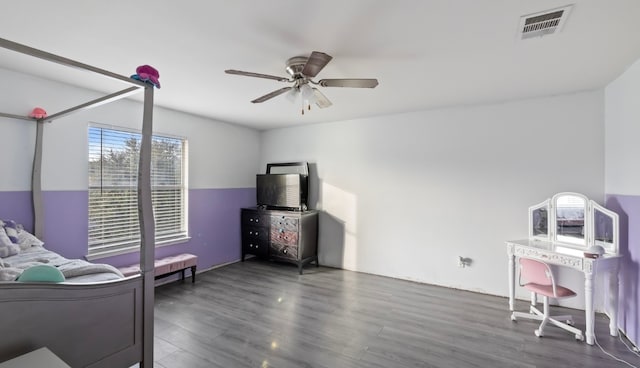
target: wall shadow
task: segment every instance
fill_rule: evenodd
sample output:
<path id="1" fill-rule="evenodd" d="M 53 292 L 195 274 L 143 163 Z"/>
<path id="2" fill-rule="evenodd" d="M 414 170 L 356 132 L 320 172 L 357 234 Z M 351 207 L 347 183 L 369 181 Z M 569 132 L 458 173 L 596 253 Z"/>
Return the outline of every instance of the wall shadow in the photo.
<path id="1" fill-rule="evenodd" d="M 620 286 L 619 291 L 618 324 L 624 329 L 627 336 L 637 344 L 640 333 L 638 326 L 638 282 L 640 279 L 639 265 L 633 261 L 630 249 L 630 245 L 629 241 L 630 237 L 629 217 L 623 206 L 616 197 L 609 197 L 606 202 L 606 207 L 617 213 L 619 217 L 619 251 L 622 258 L 619 274 L 619 282 Z"/>
<path id="2" fill-rule="evenodd" d="M 336 217 L 321 209 L 322 203 L 322 189 L 323 181 L 318 177 L 317 163 L 308 163 L 309 171 L 309 179 L 308 208 L 319 210 L 318 239 L 318 252 L 319 262 L 321 265 L 339 268 L 343 268 L 344 263 L 345 239 L 345 225 L 344 221 Z"/>
<path id="3" fill-rule="evenodd" d="M 340 268 L 344 268 L 345 224 L 342 220 L 324 211 L 319 211 L 319 218 L 318 251 L 320 265 Z"/>
<path id="4" fill-rule="evenodd" d="M 308 163 L 309 174 L 308 181 L 308 192 L 307 205 L 309 209 L 318 209 L 319 198 L 320 188 L 320 180 L 318 176 L 317 165 L 316 163 Z"/>

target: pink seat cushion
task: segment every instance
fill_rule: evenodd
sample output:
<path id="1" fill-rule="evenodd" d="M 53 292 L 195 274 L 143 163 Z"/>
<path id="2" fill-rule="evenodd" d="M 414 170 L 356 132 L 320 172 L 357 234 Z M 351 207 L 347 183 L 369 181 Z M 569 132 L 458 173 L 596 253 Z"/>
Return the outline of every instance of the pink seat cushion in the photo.
<path id="1" fill-rule="evenodd" d="M 158 260 L 156 260 L 154 266 L 154 273 L 156 276 L 165 274 L 171 272 L 172 269 L 170 260 L 166 258 Z"/>
<path id="2" fill-rule="evenodd" d="M 556 285 L 556 291 L 557 295 L 553 295 L 553 289 L 552 285 L 543 285 L 532 283 L 528 283 L 523 286 L 528 290 L 544 296 L 553 297 L 558 298 L 571 297 L 576 295 L 576 293 L 570 289 L 562 286 Z"/>
<path id="3" fill-rule="evenodd" d="M 197 265 L 197 256 L 190 254 L 179 254 L 181 255 L 172 256 L 156 260 L 154 263 L 154 275 L 157 276 L 166 274 L 171 272 L 193 267 Z M 141 273 L 138 264 L 120 268 L 120 270 L 124 276 L 129 276 Z"/>
<path id="4" fill-rule="evenodd" d="M 140 273 L 140 269 L 138 265 L 133 265 L 129 266 L 120 268 L 119 269 L 125 277 L 136 275 Z"/>

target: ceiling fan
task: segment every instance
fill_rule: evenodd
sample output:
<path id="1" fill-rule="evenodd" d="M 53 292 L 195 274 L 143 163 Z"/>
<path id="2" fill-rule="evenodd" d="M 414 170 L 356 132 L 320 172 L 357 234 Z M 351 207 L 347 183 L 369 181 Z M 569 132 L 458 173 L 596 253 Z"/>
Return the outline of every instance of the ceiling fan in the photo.
<path id="1" fill-rule="evenodd" d="M 311 86 L 332 87 L 369 88 L 375 88 L 378 84 L 377 79 L 322 79 L 316 82 L 312 79 L 332 60 L 331 56 L 323 52 L 313 51 L 309 57 L 301 56 L 293 57 L 287 60 L 285 69 L 290 76 L 290 78 L 230 69 L 224 73 L 276 80 L 280 82 L 294 83 L 290 86 L 284 87 L 252 100 L 251 103 L 261 103 L 280 95 L 289 92 L 287 96 L 292 101 L 296 99 L 299 93 L 302 97 L 302 114 L 304 115 L 305 106 L 309 111 L 312 103 L 314 103 L 320 108 L 325 108 L 332 105 L 331 101 L 321 93 L 319 89 Z"/>

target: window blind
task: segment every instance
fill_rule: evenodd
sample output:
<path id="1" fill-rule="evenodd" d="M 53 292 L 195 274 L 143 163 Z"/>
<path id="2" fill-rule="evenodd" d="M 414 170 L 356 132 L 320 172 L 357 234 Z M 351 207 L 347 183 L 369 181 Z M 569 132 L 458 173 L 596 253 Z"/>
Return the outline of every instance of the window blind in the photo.
<path id="1" fill-rule="evenodd" d="M 139 133 L 100 127 L 90 126 L 88 131 L 89 187 L 89 254 L 139 247 L 140 243 L 137 197 L 137 181 L 141 134 Z M 152 199 L 155 221 L 155 245 L 187 238 L 185 162 L 186 140 L 178 138 L 153 135 L 152 141 L 151 178 Z"/>

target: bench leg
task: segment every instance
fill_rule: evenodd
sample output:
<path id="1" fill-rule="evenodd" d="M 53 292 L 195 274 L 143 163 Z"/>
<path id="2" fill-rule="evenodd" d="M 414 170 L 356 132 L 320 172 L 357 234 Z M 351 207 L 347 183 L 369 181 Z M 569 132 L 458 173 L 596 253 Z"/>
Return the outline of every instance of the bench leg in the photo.
<path id="1" fill-rule="evenodd" d="M 185 278 L 185 269 L 182 269 L 181 272 L 181 281 L 184 282 Z"/>
<path id="2" fill-rule="evenodd" d="M 196 275 L 196 266 L 192 266 L 191 268 L 192 282 L 193 283 L 195 283 Z"/>

